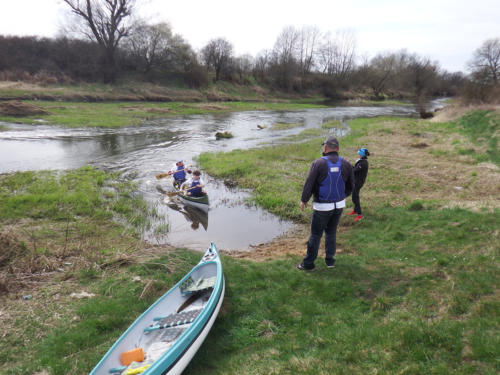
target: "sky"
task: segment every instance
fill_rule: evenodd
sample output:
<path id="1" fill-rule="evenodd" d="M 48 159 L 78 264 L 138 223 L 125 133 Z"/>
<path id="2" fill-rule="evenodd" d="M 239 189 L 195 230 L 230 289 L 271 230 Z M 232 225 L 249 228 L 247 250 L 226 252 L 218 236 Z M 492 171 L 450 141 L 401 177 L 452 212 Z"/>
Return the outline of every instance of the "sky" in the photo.
<path id="1" fill-rule="evenodd" d="M 300 29 L 304 26 L 315 26 L 323 33 L 349 30 L 356 37 L 356 50 L 359 57 L 370 58 L 381 52 L 395 52 L 403 49 L 437 61 L 442 68 L 451 72 L 468 70 L 466 65 L 475 51 L 487 39 L 500 38 L 500 0 L 350 0 L 253 0 L 249 1 L 227 0 L 192 0 L 188 1 L 154 0 L 136 0 L 138 14 L 152 23 L 169 22 L 174 33 L 180 35 L 195 49 L 201 49 L 210 39 L 223 38 L 232 43 L 236 55 L 248 54 L 255 56 L 263 50 L 271 50 L 281 30 L 288 26 Z M 60 0 L 0 0 L 0 35 L 33 35 L 49 37 L 57 37 L 63 23 L 68 19 L 67 6 Z"/>

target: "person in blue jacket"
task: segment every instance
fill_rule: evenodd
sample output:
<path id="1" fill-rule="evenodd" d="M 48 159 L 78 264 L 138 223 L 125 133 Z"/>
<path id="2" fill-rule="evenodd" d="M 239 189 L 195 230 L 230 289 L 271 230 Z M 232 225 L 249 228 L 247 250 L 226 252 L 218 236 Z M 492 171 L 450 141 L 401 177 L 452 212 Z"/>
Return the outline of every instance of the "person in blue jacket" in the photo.
<path id="1" fill-rule="evenodd" d="M 174 179 L 173 185 L 178 189 L 187 179 L 186 177 L 186 173 L 191 173 L 191 170 L 185 166 L 182 159 L 179 159 L 168 173 L 169 175 L 173 175 Z"/>
<path id="2" fill-rule="evenodd" d="M 187 190 L 187 195 L 195 197 L 201 197 L 205 195 L 206 195 L 206 193 L 203 188 L 204 188 L 205 184 L 204 183 L 201 179 L 201 173 L 199 170 L 195 170 L 192 177 L 181 185 L 181 190 Z"/>
<path id="3" fill-rule="evenodd" d="M 307 245 L 307 252 L 302 262 L 296 266 L 300 270 L 314 270 L 319 246 L 323 232 L 325 232 L 325 263 L 328 268 L 333 268 L 335 264 L 336 244 L 336 237 L 337 227 L 345 204 L 345 198 L 350 195 L 354 185 L 353 168 L 349 161 L 339 156 L 339 143 L 336 137 L 330 136 L 323 143 L 323 156 L 313 162 L 303 188 L 300 206 L 301 211 L 307 206 L 309 200 L 313 195 L 313 210 L 310 235 Z"/>
<path id="4" fill-rule="evenodd" d="M 352 202 L 354 203 L 354 207 L 353 211 L 348 214 L 351 215 L 356 215 L 355 222 L 363 219 L 362 211 L 360 203 L 360 199 L 359 195 L 360 191 L 364 184 L 366 180 L 367 175 L 369 166 L 367 158 L 370 154 L 367 148 L 362 148 L 357 151 L 357 153 L 360 157 L 356 162 L 354 168 L 354 188 L 352 194 Z"/>

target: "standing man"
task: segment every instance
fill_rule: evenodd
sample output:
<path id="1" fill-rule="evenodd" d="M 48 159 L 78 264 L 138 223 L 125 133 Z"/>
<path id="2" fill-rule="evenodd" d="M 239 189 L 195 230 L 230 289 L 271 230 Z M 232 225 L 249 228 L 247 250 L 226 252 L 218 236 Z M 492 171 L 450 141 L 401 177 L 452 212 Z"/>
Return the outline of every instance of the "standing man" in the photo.
<path id="1" fill-rule="evenodd" d="M 351 194 L 354 185 L 353 166 L 338 154 L 339 142 L 334 136 L 329 136 L 323 144 L 323 156 L 313 162 L 304 185 L 300 205 L 302 211 L 313 194 L 313 212 L 311 222 L 311 231 L 307 246 L 307 253 L 301 264 L 296 265 L 299 270 L 313 270 L 315 267 L 314 263 L 318 255 L 318 250 L 323 232 L 325 232 L 325 262 L 327 267 L 332 269 L 335 265 L 336 243 L 336 231 L 345 203 L 345 197 Z"/>

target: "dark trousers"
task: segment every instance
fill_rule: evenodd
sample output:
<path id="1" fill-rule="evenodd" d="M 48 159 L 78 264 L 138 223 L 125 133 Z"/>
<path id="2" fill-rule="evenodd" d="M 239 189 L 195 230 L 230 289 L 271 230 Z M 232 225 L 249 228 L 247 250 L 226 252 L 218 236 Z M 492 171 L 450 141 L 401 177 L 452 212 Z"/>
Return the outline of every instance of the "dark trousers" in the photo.
<path id="1" fill-rule="evenodd" d="M 360 189 L 357 189 L 355 188 L 352 193 L 352 201 L 354 205 L 354 212 L 358 214 L 358 215 L 362 215 L 362 212 L 360 203 L 360 199 L 359 195 Z"/>
<path id="2" fill-rule="evenodd" d="M 334 257 L 336 253 L 336 234 L 338 225 L 343 209 L 336 209 L 329 211 L 313 211 L 311 222 L 311 231 L 307 246 L 307 253 L 302 263 L 305 268 L 310 269 L 314 268 L 314 263 L 318 255 L 318 251 L 323 231 L 325 232 L 325 259 L 327 263 L 332 264 L 335 262 Z"/>

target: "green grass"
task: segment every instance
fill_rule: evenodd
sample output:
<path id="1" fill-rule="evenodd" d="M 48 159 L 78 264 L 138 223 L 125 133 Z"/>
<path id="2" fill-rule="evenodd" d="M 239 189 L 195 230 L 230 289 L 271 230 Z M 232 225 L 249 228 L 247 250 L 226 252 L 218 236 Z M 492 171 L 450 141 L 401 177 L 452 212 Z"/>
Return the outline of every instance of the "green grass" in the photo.
<path id="1" fill-rule="evenodd" d="M 277 122 L 272 125 L 271 130 L 273 130 L 277 131 L 290 129 L 303 126 L 305 124 L 301 123 L 283 123 Z"/>
<path id="2" fill-rule="evenodd" d="M 140 236 L 149 227 L 152 219 L 162 224 L 162 220 L 154 208 L 150 208 L 135 192 L 135 185 L 118 179 L 118 175 L 106 173 L 89 167 L 84 167 L 76 170 L 59 172 L 52 171 L 30 172 L 21 172 L 0 175 L 0 250 L 3 254 L 0 258 L 0 273 L 5 265 L 9 267 L 3 270 L 13 277 L 19 272 L 45 272 L 57 270 L 67 261 L 76 262 L 81 268 L 106 262 L 118 252 L 125 253 L 132 251 L 138 244 Z"/>
<path id="3" fill-rule="evenodd" d="M 265 262 L 254 262 L 223 256 L 224 271 L 227 284 L 224 304 L 208 337 L 185 371 L 190 374 L 418 374 L 495 374 L 499 372 L 500 325 L 498 224 L 500 212 L 494 208 L 476 211 L 442 208 L 444 203 L 416 199 L 403 203 L 381 200 L 364 207 L 368 219 L 355 226 L 344 216 L 337 240 L 340 249 L 335 270 L 327 269 L 319 258 L 316 271 L 311 273 L 297 271 L 293 265 L 301 260 L 297 255 Z M 0 342 L 0 367 L 5 374 L 13 375 L 46 371 L 50 374 L 87 374 L 115 340 L 141 312 L 172 285 L 199 260 L 200 254 L 183 248 L 156 259 L 147 259 L 145 264 L 123 262 L 121 267 L 96 267 L 61 275 L 53 285 L 43 285 L 30 301 L 19 301 L 18 315 Z M 228 153 L 202 154 L 199 161 L 206 172 L 223 179 L 230 179 L 255 191 L 254 201 L 283 217 L 309 223 L 309 213 L 298 210 L 301 188 L 311 163 L 320 153 L 322 136 L 311 134 L 300 142 L 253 150 L 237 150 Z M 355 150 L 361 138 L 376 134 L 391 137 L 390 121 L 416 133 L 430 131 L 431 125 L 436 134 L 462 131 L 455 122 L 444 125 L 409 119 L 377 118 L 351 121 L 351 133 L 341 140 L 341 147 Z M 401 176 L 394 158 L 376 159 L 384 168 L 370 169 L 371 188 L 398 196 L 409 186 L 419 186 L 418 178 Z M 8 186 L 9 195 L 28 191 L 27 186 L 39 185 L 36 174 L 19 174 Z M 60 286 L 59 296 L 67 296 L 71 291 L 84 289 L 97 296 L 87 300 L 54 301 L 54 284 Z M 152 282 L 152 290 L 142 299 L 138 298 L 144 290 L 144 283 L 131 282 L 135 275 Z M 18 218 L 15 208 L 10 208 L 9 221 Z"/>
<path id="4" fill-rule="evenodd" d="M 338 120 L 332 120 L 334 121 L 329 121 L 322 124 L 322 128 L 326 129 L 337 128 L 341 125 L 341 122 Z"/>
<path id="5" fill-rule="evenodd" d="M 303 143 L 290 144 L 267 148 L 244 150 L 237 150 L 227 153 L 204 153 L 199 156 L 198 161 L 207 173 L 216 175 L 220 178 L 233 180 L 243 187 L 253 189 L 255 196 L 255 202 L 270 211 L 281 216 L 305 222 L 306 216 L 297 209 L 297 193 L 303 183 L 303 179 L 308 167 L 321 146 L 321 142 L 313 141 L 307 141 Z M 291 161 L 296 163 L 293 168 L 288 167 Z M 272 180 L 273 184 L 265 183 Z"/>
<path id="6" fill-rule="evenodd" d="M 357 100 L 353 100 L 347 101 L 348 105 L 352 105 L 365 106 L 365 105 L 372 106 L 411 106 L 415 105 L 413 103 L 409 101 L 399 100 L 391 100 L 387 99 L 383 100 L 377 100 L 359 99 L 355 99 Z"/>
<path id="7" fill-rule="evenodd" d="M 146 223 L 146 218 L 138 219 L 136 213 L 146 210 L 145 203 L 133 194 L 135 188 L 132 184 L 117 181 L 118 174 L 110 174 L 88 167 L 83 167 L 77 170 L 60 172 L 51 171 L 31 172 L 32 171 L 0 175 L 0 200 L 2 207 L 0 214 L 0 220 L 28 218 L 35 219 L 44 219 L 57 221 L 85 217 L 98 220 L 108 220 L 118 214 L 137 226 Z"/>
<path id="8" fill-rule="evenodd" d="M 470 111 L 458 120 L 445 123 L 429 123 L 429 129 L 432 129 L 435 133 L 448 134 L 459 133 L 465 135 L 469 141 L 466 146 L 458 140 L 453 143 L 454 147 L 453 150 L 432 150 L 431 152 L 437 156 L 448 156 L 456 153 L 459 155 L 465 155 L 469 156 L 478 163 L 483 162 L 492 162 L 500 166 L 500 154 L 498 146 L 498 140 L 500 128 L 500 115 L 499 111 L 483 110 Z"/>
<path id="9" fill-rule="evenodd" d="M 192 374 L 250 374 L 273 373 L 329 374 L 371 373 L 375 370 L 386 374 L 477 374 L 495 374 L 498 370 L 497 355 L 500 302 L 494 297 L 498 286 L 498 250 L 489 240 L 496 230 L 489 215 L 461 210 L 421 209 L 381 207 L 368 213 L 375 219 L 342 236 L 346 251 L 339 256 L 337 269 L 329 270 L 319 265 L 314 273 L 297 272 L 292 265 L 301 259 L 294 257 L 262 263 L 258 263 L 222 257 L 227 285 L 225 303 L 210 334 L 186 371 Z M 73 310 L 59 321 L 59 327 L 42 334 L 32 351 L 32 361 L 22 361 L 19 353 L 13 350 L 9 335 L 2 357 L 17 364 L 5 374 L 20 374 L 48 368 L 51 374 L 85 374 L 93 367 L 111 344 L 135 318 L 198 261 L 199 253 L 178 249 L 167 258 L 154 259 L 150 264 L 125 266 L 118 273 L 98 272 L 78 278 L 97 297 L 74 303 Z M 138 299 L 144 286 L 130 280 L 135 275 L 154 280 L 154 292 L 143 300 Z M 174 271 L 166 274 L 161 264 L 176 266 Z"/>
<path id="10" fill-rule="evenodd" d="M 325 107 L 316 104 L 293 102 L 232 102 L 216 103 L 158 102 L 100 102 L 96 103 L 76 102 L 32 101 L 26 103 L 33 104 L 46 110 L 51 114 L 22 117 L 0 116 L 0 121 L 31 124 L 38 124 L 41 120 L 48 124 L 62 125 L 68 127 L 117 127 L 139 125 L 150 119 L 166 117 L 237 111 L 264 110 L 297 110 L 307 108 L 316 108 Z"/>
<path id="11" fill-rule="evenodd" d="M 498 137 L 500 130 L 500 113 L 493 111 L 473 111 L 463 116 L 458 122 L 458 124 L 464 133 L 476 144 L 486 148 L 486 154 L 478 153 L 474 149 L 460 150 L 461 154 L 467 154 L 472 155 L 479 161 L 491 161 L 499 166 L 500 162 L 500 152 L 498 146 Z"/>
<path id="12" fill-rule="evenodd" d="M 21 314 L 15 325 L 15 329 L 28 330 L 29 334 L 21 338 L 30 341 L 35 337 L 39 338 L 26 350 L 19 352 L 19 337 L 9 334 L 0 343 L 0 364 L 2 368 L 2 374 L 15 374 L 32 373 L 42 369 L 49 370 L 51 374 L 87 374 L 97 363 L 102 356 L 128 325 L 170 287 L 177 282 L 199 259 L 199 254 L 183 251 L 179 251 L 156 259 L 151 259 L 150 263 L 133 264 L 116 270 L 95 270 L 83 272 L 73 276 L 73 282 L 96 296 L 91 298 L 72 301 L 69 309 L 58 309 L 57 327 L 47 327 L 45 322 L 55 318 L 43 310 L 43 303 L 37 300 L 43 298 L 51 299 L 50 289 L 38 291 L 34 294 L 30 311 Z M 151 281 L 149 292 L 142 298 L 138 298 L 143 292 L 145 284 L 133 281 L 131 276 L 140 277 Z M 23 320 L 24 314 L 32 317 L 34 321 Z M 62 296 L 66 299 L 70 291 L 62 291 Z"/>
<path id="13" fill-rule="evenodd" d="M 302 222 L 308 222 L 310 213 L 300 211 L 298 205 L 301 189 L 311 163 L 321 154 L 323 138 L 328 133 L 326 129 L 320 129 L 308 129 L 297 135 L 286 138 L 290 143 L 283 145 L 246 150 L 234 150 L 230 152 L 204 153 L 198 157 L 198 161 L 206 172 L 223 179 L 230 179 L 242 187 L 252 189 L 254 193 L 253 201 L 273 213 L 285 218 Z M 373 119 L 357 119 L 350 122 L 351 131 L 347 136 L 342 138 L 342 147 L 354 146 L 359 138 L 366 135 L 370 131 L 379 131 L 385 128 L 386 121 L 408 121 L 410 125 L 415 120 L 403 119 L 393 119 L 384 117 Z M 404 187 L 398 185 L 398 190 Z"/>
<path id="14" fill-rule="evenodd" d="M 227 139 L 232 138 L 235 136 L 230 132 L 224 131 L 226 132 L 216 132 L 215 136 L 217 140 L 218 139 Z"/>

